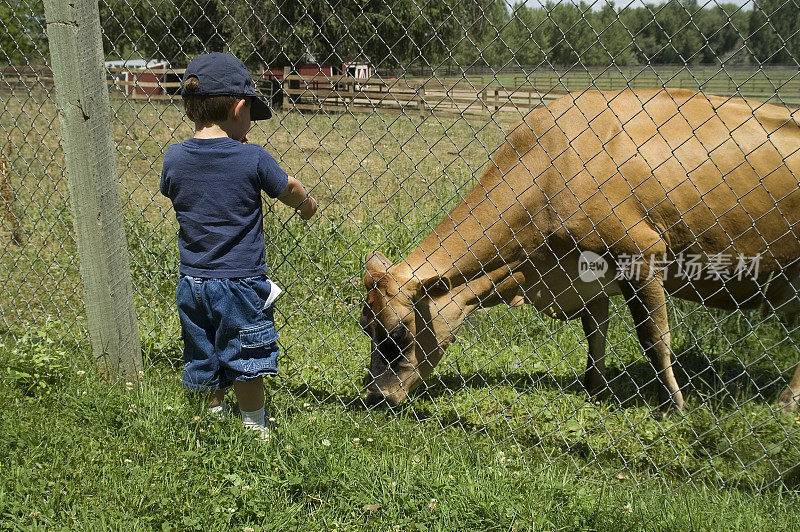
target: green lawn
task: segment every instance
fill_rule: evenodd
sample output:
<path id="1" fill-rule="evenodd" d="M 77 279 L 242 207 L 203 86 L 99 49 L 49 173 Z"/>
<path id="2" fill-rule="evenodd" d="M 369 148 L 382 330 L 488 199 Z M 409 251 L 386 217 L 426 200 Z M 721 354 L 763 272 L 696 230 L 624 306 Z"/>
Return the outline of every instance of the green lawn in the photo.
<path id="1" fill-rule="evenodd" d="M 436 78 L 448 84 L 458 83 L 482 89 L 486 87 L 525 88 L 534 88 L 542 93 L 584 90 L 588 88 L 603 90 L 619 90 L 627 88 L 649 88 L 662 86 L 698 90 L 720 95 L 738 95 L 757 100 L 796 107 L 800 102 L 797 95 L 800 88 L 800 78 L 796 69 L 783 66 L 768 66 L 758 69 L 748 66 L 736 66 L 698 65 L 687 67 L 676 65 L 632 65 L 626 66 L 577 68 L 564 70 L 542 68 L 526 72 L 471 75 L 467 77 L 449 76 L 444 72 Z"/>
<path id="2" fill-rule="evenodd" d="M 0 251 L 0 376 L 9 407 L 0 410 L 0 527 L 216 528 L 260 528 L 418 530 L 658 529 L 665 528 L 772 530 L 797 527 L 800 480 L 800 417 L 779 415 L 773 403 L 797 360 L 798 327 L 751 313 L 726 314 L 675 301 L 671 307 L 674 347 L 689 412 L 658 422 L 650 415 L 655 403 L 654 376 L 634 336 L 628 311 L 615 302 L 607 365 L 613 393 L 588 403 L 579 384 L 587 350 L 579 324 L 555 322 L 529 309 L 497 307 L 470 319 L 425 388 L 400 412 L 367 411 L 359 401 L 370 345 L 356 323 L 363 295 L 360 283 L 365 255 L 376 248 L 395 260 L 407 254 L 471 185 L 503 138 L 502 124 L 414 117 L 280 114 L 250 134 L 314 191 L 320 201 L 321 215 L 308 225 L 271 203 L 266 219 L 267 255 L 274 279 L 286 289 L 277 314 L 282 349 L 281 376 L 270 384 L 271 408 L 280 426 L 269 443 L 258 442 L 233 420 L 214 421 L 180 388 L 178 324 L 173 305 L 177 268 L 174 218 L 156 189 L 164 146 L 191 133 L 176 107 L 113 101 L 119 166 L 146 369 L 139 386 L 99 383 L 91 366 L 82 316 L 78 270 L 53 104 L 42 99 L 6 100 L 0 123 L 13 147 L 11 180 L 26 242 Z"/>
<path id="3" fill-rule="evenodd" d="M 176 373 L 163 363 L 149 366 L 139 387 L 100 383 L 85 359 L 86 351 L 64 351 L 38 343 L 30 347 L 50 369 L 40 375 L 39 385 L 25 393 L 21 385 L 6 390 L 6 408 L 0 409 L 0 457 L 0 528 L 245 530 L 660 530 L 668 528 L 692 530 L 795 530 L 798 517 L 797 493 L 780 486 L 758 493 L 748 489 L 720 489 L 703 481 L 671 490 L 658 480 L 642 484 L 634 473 L 620 473 L 611 484 L 593 471 L 576 474 L 573 462 L 586 452 L 578 437 L 570 439 L 573 449 L 558 457 L 553 445 L 495 441 L 484 432 L 455 427 L 443 431 L 436 422 L 415 420 L 414 411 L 399 414 L 369 413 L 358 407 L 346 408 L 335 402 L 317 402 L 307 393 L 291 398 L 279 382 L 271 390 L 273 412 L 280 426 L 267 443 L 242 429 L 236 419 L 216 420 L 182 390 Z M 0 352 L 5 365 L 27 346 L 6 343 Z M 797 489 L 799 478 L 795 475 L 789 488 Z"/>

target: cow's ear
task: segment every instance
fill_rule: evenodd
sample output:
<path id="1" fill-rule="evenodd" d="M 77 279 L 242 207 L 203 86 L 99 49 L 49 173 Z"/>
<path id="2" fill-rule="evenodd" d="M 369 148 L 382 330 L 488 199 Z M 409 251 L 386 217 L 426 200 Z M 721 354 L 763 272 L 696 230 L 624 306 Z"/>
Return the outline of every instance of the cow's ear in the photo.
<path id="1" fill-rule="evenodd" d="M 374 251 L 366 258 L 366 267 L 367 271 L 381 273 L 385 274 L 392 264 L 383 254 L 378 251 Z"/>
<path id="2" fill-rule="evenodd" d="M 423 291 L 429 294 L 437 293 L 443 291 L 452 292 L 452 281 L 446 277 L 436 276 L 423 280 L 421 283 L 421 287 Z"/>
<path id="3" fill-rule="evenodd" d="M 387 274 L 388 270 L 391 265 L 391 263 L 384 255 L 377 251 L 375 251 L 367 257 L 365 266 L 366 268 L 366 273 L 364 279 L 364 284 L 367 290 L 374 288 L 378 281 Z"/>
<path id="4" fill-rule="evenodd" d="M 428 275 L 416 275 L 408 282 L 415 296 L 413 299 L 418 299 L 425 296 L 434 296 L 444 292 L 452 291 L 452 283 L 450 279 L 444 276 L 429 273 Z"/>

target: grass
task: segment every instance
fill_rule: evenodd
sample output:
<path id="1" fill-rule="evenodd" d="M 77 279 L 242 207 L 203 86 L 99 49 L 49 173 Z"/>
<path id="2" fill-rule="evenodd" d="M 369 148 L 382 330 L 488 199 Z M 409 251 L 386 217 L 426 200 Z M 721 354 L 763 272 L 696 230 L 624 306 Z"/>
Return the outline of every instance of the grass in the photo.
<path id="1" fill-rule="evenodd" d="M 751 66 L 694 65 L 690 67 L 679 65 L 630 65 L 632 66 L 580 67 L 570 69 L 540 68 L 517 73 L 504 73 L 463 76 L 450 76 L 441 72 L 436 78 L 450 84 L 458 83 L 464 86 L 469 85 L 480 89 L 500 86 L 508 88 L 527 87 L 543 92 L 580 91 L 589 88 L 604 90 L 620 90 L 626 88 L 648 88 L 662 86 L 704 91 L 709 93 L 729 96 L 736 94 L 752 99 L 795 107 L 799 104 L 796 95 L 800 86 L 800 80 L 795 69 L 782 66 L 767 66 L 756 70 Z"/>
<path id="2" fill-rule="evenodd" d="M 307 225 L 279 206 L 266 205 L 267 258 L 274 279 L 286 289 L 277 317 L 281 339 L 281 376 L 270 385 L 271 407 L 281 427 L 267 444 L 256 441 L 232 420 L 214 421 L 180 388 L 178 324 L 173 305 L 177 268 L 174 218 L 156 189 L 164 147 L 191 134 L 178 109 L 165 105 L 112 101 L 126 224 L 146 368 L 140 383 L 130 388 L 98 382 L 89 361 L 75 251 L 54 107 L 48 99 L 36 96 L 4 99 L 0 124 L 13 148 L 11 182 L 27 243 L 0 251 L 0 344 L 0 373 L 8 406 L 0 414 L 0 527 L 51 527 L 227 528 L 370 529 L 650 529 L 680 526 L 704 529 L 787 529 L 797 522 L 797 490 L 800 485 L 800 417 L 779 415 L 773 403 L 797 359 L 800 332 L 795 325 L 752 313 L 727 314 L 676 301 L 670 306 L 679 382 L 687 387 L 688 413 L 657 423 L 650 414 L 654 406 L 653 372 L 642 356 L 626 310 L 615 300 L 607 365 L 613 393 L 588 403 L 578 382 L 585 363 L 585 340 L 578 324 L 555 322 L 528 308 L 498 307 L 470 318 L 425 389 L 397 413 L 365 410 L 358 400 L 370 346 L 358 326 L 364 256 L 376 248 L 395 260 L 407 254 L 473 183 L 510 124 L 373 115 L 280 115 L 255 129 L 250 140 L 266 146 L 290 172 L 312 187 L 322 206 L 318 219 Z"/>
<path id="3" fill-rule="evenodd" d="M 273 389 L 273 409 L 279 425 L 269 442 L 263 442 L 241 428 L 237 419 L 213 419 L 193 398 L 185 395 L 174 372 L 164 365 L 149 366 L 140 386 L 102 384 L 84 361 L 88 354 L 80 351 L 57 371 L 52 371 L 48 385 L 12 389 L 0 414 L 0 455 L 5 456 L 0 481 L 0 528 L 150 529 L 413 530 L 634 530 L 676 528 L 698 530 L 793 530 L 797 520 L 796 493 L 779 488 L 755 495 L 749 490 L 718 490 L 700 483 L 669 491 L 658 482 L 636 490 L 636 478 L 621 473 L 613 485 L 591 475 L 575 476 L 569 456 L 548 460 L 546 448 L 507 441 L 497 443 L 481 434 L 452 430 L 444 433 L 404 412 L 397 416 L 343 408 L 339 404 L 287 401 L 285 391 Z M 0 352 L 5 364 L 12 350 L 7 343 Z"/>

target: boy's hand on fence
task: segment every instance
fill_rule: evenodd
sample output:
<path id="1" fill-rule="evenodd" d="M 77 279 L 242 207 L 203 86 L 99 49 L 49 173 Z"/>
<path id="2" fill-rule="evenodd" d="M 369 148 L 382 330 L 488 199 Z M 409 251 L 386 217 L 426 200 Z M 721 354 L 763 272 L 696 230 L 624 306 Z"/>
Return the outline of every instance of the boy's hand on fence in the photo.
<path id="1" fill-rule="evenodd" d="M 294 209 L 297 214 L 304 220 L 309 220 L 316 212 L 318 207 L 317 203 L 311 195 L 302 184 L 297 179 L 292 176 L 288 176 L 288 180 L 287 185 L 284 191 L 278 198 L 281 202 Z"/>
<path id="2" fill-rule="evenodd" d="M 246 135 L 242 137 L 240 141 L 244 144 L 244 143 L 248 143 L 248 139 Z"/>
<path id="3" fill-rule="evenodd" d="M 306 198 L 296 210 L 297 214 L 300 215 L 303 220 L 309 220 L 316 212 L 318 208 L 317 202 L 309 194 Z"/>

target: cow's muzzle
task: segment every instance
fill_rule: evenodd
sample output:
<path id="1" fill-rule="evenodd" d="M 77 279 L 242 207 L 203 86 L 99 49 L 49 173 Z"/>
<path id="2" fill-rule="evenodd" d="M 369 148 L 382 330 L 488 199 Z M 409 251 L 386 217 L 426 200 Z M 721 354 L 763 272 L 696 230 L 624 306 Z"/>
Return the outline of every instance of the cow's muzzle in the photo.
<path id="1" fill-rule="evenodd" d="M 379 408 L 383 407 L 388 408 L 393 408 L 399 406 L 403 400 L 397 397 L 400 394 L 396 393 L 385 395 L 378 391 L 368 391 L 365 399 L 365 403 L 368 408 Z"/>
<path id="2" fill-rule="evenodd" d="M 407 392 L 396 377 L 389 377 L 385 373 L 378 379 L 374 378 L 370 372 L 365 376 L 364 383 L 367 391 L 365 399 L 366 406 L 371 408 L 376 407 L 387 407 L 392 408 L 398 406 L 403 403 L 407 396 Z"/>

